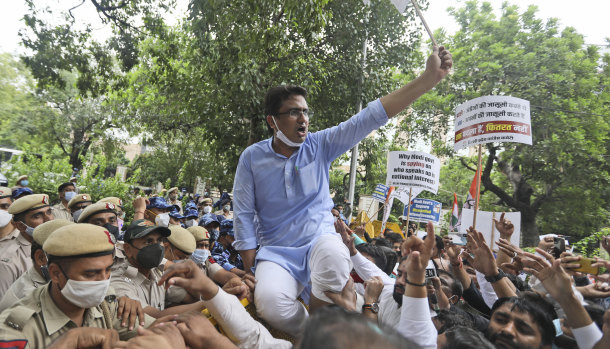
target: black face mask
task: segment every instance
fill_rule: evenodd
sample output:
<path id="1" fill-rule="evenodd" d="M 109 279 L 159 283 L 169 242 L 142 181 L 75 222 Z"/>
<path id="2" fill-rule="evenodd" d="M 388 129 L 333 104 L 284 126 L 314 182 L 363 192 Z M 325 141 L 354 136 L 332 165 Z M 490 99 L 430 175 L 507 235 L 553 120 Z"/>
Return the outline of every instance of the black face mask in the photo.
<path id="1" fill-rule="evenodd" d="M 107 229 L 115 238 L 115 241 L 118 240 L 119 234 L 119 228 L 109 223 L 108 223 L 103 226 L 103 227 Z"/>
<path id="2" fill-rule="evenodd" d="M 136 260 L 139 266 L 146 269 L 151 269 L 159 266 L 163 258 L 164 254 L 164 247 L 159 244 L 154 244 L 143 247 L 139 250 L 136 257 Z"/>
<path id="3" fill-rule="evenodd" d="M 44 265 L 40 267 L 41 271 L 43 277 L 47 282 L 50 281 L 50 275 L 48 271 L 48 266 L 46 265 Z"/>
<path id="4" fill-rule="evenodd" d="M 397 304 L 398 304 L 399 308 L 402 306 L 403 296 L 405 292 L 404 286 L 397 284 L 394 285 L 393 297 Z"/>

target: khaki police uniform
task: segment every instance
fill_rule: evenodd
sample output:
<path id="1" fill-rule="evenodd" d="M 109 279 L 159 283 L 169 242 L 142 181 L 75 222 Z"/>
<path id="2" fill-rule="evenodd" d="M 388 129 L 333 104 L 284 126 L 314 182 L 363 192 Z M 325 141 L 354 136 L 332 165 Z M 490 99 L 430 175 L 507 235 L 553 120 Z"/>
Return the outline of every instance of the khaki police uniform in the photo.
<path id="1" fill-rule="evenodd" d="M 164 286 L 158 286 L 157 284 L 163 273 L 164 267 L 163 261 L 158 267 L 150 269 L 150 273 L 148 278 L 137 270 L 138 269 L 130 263 L 126 256 L 122 245 L 116 245 L 115 248 L 116 255 L 111 274 L 111 286 L 115 291 L 118 296 L 126 296 L 132 299 L 139 300 L 143 307 L 150 306 L 162 310 L 165 308 L 165 302 L 166 292 Z M 164 237 L 168 237 L 172 232 L 166 227 L 155 226 L 152 222 L 142 219 L 133 222 L 127 229 L 125 233 L 125 243 L 129 243 L 131 240 L 141 238 L 153 232 L 159 232 Z"/>
<path id="2" fill-rule="evenodd" d="M 19 234 L 19 230 L 16 228 L 6 236 L 0 238 L 0 251 L 3 251 L 8 245 L 16 243 L 13 240 L 17 238 Z"/>
<path id="3" fill-rule="evenodd" d="M 20 232 L 15 239 L 9 240 L 0 251 L 0 297 L 3 297 L 5 293 L 16 280 L 32 266 L 31 253 L 31 243 Z M 8 212 L 14 216 L 26 212 L 36 209 L 49 206 L 49 197 L 45 194 L 32 194 L 15 200 L 9 208 Z"/>
<path id="4" fill-rule="evenodd" d="M 0 300 L 0 312 L 8 308 L 20 300 L 39 287 L 48 283 L 38 271 L 35 266 L 32 266 L 13 283 Z M 34 229 L 33 238 L 38 245 L 42 246 L 50 234 L 54 231 L 62 227 L 73 223 L 63 219 L 57 219 L 51 221 L 45 222 Z"/>
<path id="5" fill-rule="evenodd" d="M 48 285 L 40 287 L 17 303 L 0 314 L 0 341 L 27 341 L 25 348 L 44 348 L 48 346 L 55 340 L 70 329 L 80 327 L 75 323 L 60 309 L 56 305 L 51 297 Z M 116 329 L 121 340 L 127 340 L 137 335 L 137 324 L 131 332 L 127 327 L 121 327 L 121 321 L 118 317 L 117 312 L 118 305 L 117 296 L 110 288 L 104 302 L 96 307 L 85 310 L 82 327 L 89 327 L 111 329 Z M 155 319 L 145 314 L 145 327 L 150 326 Z"/>
<path id="6" fill-rule="evenodd" d="M 111 278 L 111 286 L 115 291 L 118 296 L 126 296 L 135 300 L 139 300 L 143 307 L 150 306 L 162 310 L 165 308 L 165 291 L 164 286 L 158 286 L 157 284 L 163 273 L 163 264 L 150 270 L 149 278 L 140 273 L 137 268 L 131 265 L 125 257 L 123 264 L 116 265 L 112 271 Z"/>
<path id="7" fill-rule="evenodd" d="M 56 219 L 64 219 L 72 222 L 73 221 L 73 217 L 68 208 L 64 206 L 62 202 L 60 201 L 59 203 L 53 206 L 52 207 L 53 213 Z"/>
<path id="8" fill-rule="evenodd" d="M 169 205 L 176 205 L 179 207 L 179 211 L 181 214 L 183 210 L 181 201 L 177 199 L 174 201 L 173 202 L 170 198 L 169 200 L 169 195 L 174 192 L 178 193 L 178 189 L 177 187 L 173 187 L 167 192 L 168 198 L 167 202 L 168 202 Z"/>
<path id="9" fill-rule="evenodd" d="M 34 267 L 31 267 L 12 284 L 0 301 L 0 312 L 1 312 L 15 304 L 30 293 L 42 286 L 47 284 L 47 282 Z"/>
<path id="10" fill-rule="evenodd" d="M 12 346 L 24 348 L 26 342 L 28 348 L 44 348 L 66 332 L 81 325 L 73 322 L 56 304 L 51 296 L 52 282 L 48 286 L 40 287 L 0 314 L 0 340 L 6 344 L 9 340 Z M 60 228 L 52 232 L 46 240 L 43 246 L 44 251 L 52 258 L 61 257 L 71 257 L 75 258 L 73 263 L 77 263 L 80 257 L 97 256 L 101 253 L 112 253 L 114 246 L 110 238 L 110 233 L 103 228 L 88 224 L 72 224 Z M 126 327 L 122 327 L 117 312 L 118 305 L 117 298 L 113 289 L 109 287 L 104 301 L 98 306 L 85 309 L 82 326 L 117 330 L 121 340 L 126 340 L 136 335 L 137 327 L 130 331 Z M 145 322 L 149 326 L 154 319 L 146 315 Z"/>

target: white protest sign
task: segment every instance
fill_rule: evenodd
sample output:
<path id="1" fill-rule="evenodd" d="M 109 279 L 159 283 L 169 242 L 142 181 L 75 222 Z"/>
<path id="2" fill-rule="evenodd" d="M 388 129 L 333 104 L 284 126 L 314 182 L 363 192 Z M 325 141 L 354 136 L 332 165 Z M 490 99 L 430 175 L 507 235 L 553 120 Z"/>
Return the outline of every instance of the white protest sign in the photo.
<path id="1" fill-rule="evenodd" d="M 424 152 L 408 151 L 393 151 L 388 154 L 387 170 L 386 185 L 391 186 L 413 188 L 420 188 L 436 194 L 438 189 L 440 173 L 440 160 L 434 156 Z"/>
<path id="2" fill-rule="evenodd" d="M 407 187 L 395 187 L 395 190 L 392 192 L 392 196 L 397 199 L 401 201 L 405 206 L 409 206 L 409 195 L 411 191 L 411 200 L 412 200 L 418 196 L 423 190 L 422 188 L 414 188 L 411 190 Z"/>
<path id="3" fill-rule="evenodd" d="M 532 144 L 530 109 L 529 101 L 509 96 L 483 96 L 468 101 L 456 107 L 454 149 L 456 150 L 475 145 L 496 142 L 500 143 L 509 142 Z"/>
<path id="4" fill-rule="evenodd" d="M 500 237 L 500 233 L 495 228 L 495 224 L 493 223 L 493 219 L 499 220 L 502 212 L 498 212 L 478 211 L 476 225 L 475 229 L 483 234 L 487 243 L 495 252 L 499 249 L 496 243 Z M 517 246 L 520 246 L 520 220 L 521 216 L 520 212 L 506 212 L 504 218 L 510 220 L 514 227 L 514 232 L 511 237 L 511 243 Z M 470 226 L 472 226 L 474 210 L 470 209 L 463 209 L 461 219 L 462 224 L 461 224 L 459 232 L 465 234 Z M 493 241 L 493 246 L 491 245 L 490 241 Z"/>

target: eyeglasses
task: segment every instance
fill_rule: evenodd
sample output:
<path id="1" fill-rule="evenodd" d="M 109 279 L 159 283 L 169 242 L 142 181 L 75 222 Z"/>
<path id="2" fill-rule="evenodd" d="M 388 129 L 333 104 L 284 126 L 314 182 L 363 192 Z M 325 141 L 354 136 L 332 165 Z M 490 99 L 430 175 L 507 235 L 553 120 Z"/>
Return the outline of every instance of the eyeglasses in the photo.
<path id="1" fill-rule="evenodd" d="M 277 116 L 281 115 L 286 114 L 290 116 L 291 117 L 296 118 L 300 116 L 302 114 L 306 117 L 313 117 L 314 113 L 313 111 L 309 109 L 305 109 L 293 108 L 294 109 L 290 109 L 286 112 L 278 113 Z"/>

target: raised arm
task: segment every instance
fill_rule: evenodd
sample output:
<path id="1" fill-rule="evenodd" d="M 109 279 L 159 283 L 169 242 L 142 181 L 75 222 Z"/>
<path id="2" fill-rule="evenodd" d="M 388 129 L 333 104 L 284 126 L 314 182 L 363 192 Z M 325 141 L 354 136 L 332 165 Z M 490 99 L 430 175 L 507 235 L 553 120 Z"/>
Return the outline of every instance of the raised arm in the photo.
<path id="1" fill-rule="evenodd" d="M 434 47 L 433 52 L 429 57 L 426 64 L 426 69 L 424 73 L 406 85 L 385 96 L 380 99 L 388 117 L 392 117 L 396 115 L 412 104 L 415 100 L 438 84 L 449 72 L 452 65 L 452 56 L 442 45 L 440 48 Z"/>

